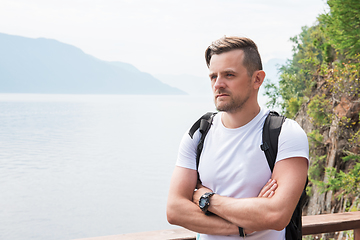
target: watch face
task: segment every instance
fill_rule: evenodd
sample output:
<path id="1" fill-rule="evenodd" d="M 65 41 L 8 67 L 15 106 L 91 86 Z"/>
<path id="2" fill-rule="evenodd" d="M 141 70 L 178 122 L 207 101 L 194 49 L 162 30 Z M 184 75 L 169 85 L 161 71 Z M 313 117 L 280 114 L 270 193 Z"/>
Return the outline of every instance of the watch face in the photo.
<path id="1" fill-rule="evenodd" d="M 199 206 L 200 208 L 204 208 L 205 207 L 207 203 L 207 199 L 205 198 L 201 198 L 199 202 Z"/>

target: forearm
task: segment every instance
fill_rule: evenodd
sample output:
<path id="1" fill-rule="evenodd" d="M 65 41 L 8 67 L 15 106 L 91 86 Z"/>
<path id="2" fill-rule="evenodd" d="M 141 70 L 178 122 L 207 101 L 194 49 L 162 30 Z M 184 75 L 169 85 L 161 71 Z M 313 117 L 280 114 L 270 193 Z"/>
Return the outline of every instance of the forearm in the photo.
<path id="1" fill-rule="evenodd" d="M 170 224 L 178 225 L 188 229 L 195 232 L 208 234 L 215 235 L 234 235 L 238 234 L 238 227 L 231 223 L 218 216 L 214 215 L 208 216 L 203 213 L 196 204 L 186 199 L 182 199 L 173 204 L 168 204 L 167 210 L 168 220 Z"/>
<path id="2" fill-rule="evenodd" d="M 224 204 L 218 201 L 217 200 L 218 195 L 215 194 L 215 203 L 213 199 L 211 201 L 210 208 L 215 215 L 215 211 L 218 215 L 222 215 L 222 217 L 228 219 L 227 221 L 231 222 L 236 223 L 238 223 L 233 225 L 238 226 L 253 226 L 250 224 L 239 224 L 238 221 L 239 216 L 245 216 L 244 214 L 238 213 L 238 210 L 234 215 L 234 210 L 237 210 L 232 208 L 231 204 L 224 202 Z M 274 194 L 277 187 L 278 186 L 276 180 L 274 180 L 270 179 L 262 189 L 257 197 L 260 198 L 271 198 Z M 194 192 L 193 197 L 193 203 L 197 204 L 198 203 L 201 196 L 207 192 L 212 192 L 211 190 L 207 188 L 200 184 L 197 187 L 198 190 Z M 244 228 L 246 234 L 250 234 L 254 231 L 249 228 Z M 238 206 L 237 201 L 239 201 L 234 199 L 234 203 Z M 228 209 L 227 210 L 225 209 L 222 213 L 222 209 L 221 206 Z M 231 200 L 233 198 L 222 198 L 225 199 Z M 227 216 L 226 214 L 227 212 L 231 213 Z M 217 204 L 216 201 L 218 202 Z"/>
<path id="3" fill-rule="evenodd" d="M 197 181 L 197 173 L 195 170 L 191 170 L 179 167 L 176 167 L 171 180 L 167 206 L 167 218 L 169 223 L 172 224 L 181 226 L 196 232 L 217 235 L 230 235 L 237 234 L 238 229 L 235 225 L 217 216 L 206 216 L 200 209 L 197 203 L 192 202 L 192 199 Z"/>
<path id="4" fill-rule="evenodd" d="M 287 214 L 286 209 L 277 209 L 273 198 L 250 198 L 238 199 L 220 196 L 221 195 L 214 195 L 211 200 L 211 204 L 208 210 L 215 214 L 238 226 L 255 231 L 259 231 L 268 229 L 281 230 L 286 226 L 291 216 L 291 212 Z"/>
<path id="5" fill-rule="evenodd" d="M 290 220 L 293 212 L 299 200 L 305 185 L 307 170 L 307 160 L 304 158 L 293 158 L 290 160 L 282 160 L 275 165 L 272 178 L 276 180 L 278 187 L 274 196 L 267 198 L 249 198 L 237 199 L 218 195 L 214 195 L 211 200 L 211 204 L 209 210 L 224 219 L 238 226 L 256 231 L 268 229 L 281 230 L 286 227 Z"/>

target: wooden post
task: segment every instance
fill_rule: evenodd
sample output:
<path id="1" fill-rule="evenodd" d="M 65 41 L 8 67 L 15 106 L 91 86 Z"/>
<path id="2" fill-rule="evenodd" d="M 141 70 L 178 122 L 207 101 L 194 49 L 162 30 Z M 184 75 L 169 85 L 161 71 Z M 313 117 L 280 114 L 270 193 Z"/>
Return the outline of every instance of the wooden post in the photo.
<path id="1" fill-rule="evenodd" d="M 360 240 L 360 228 L 356 229 L 354 229 L 354 240 Z"/>

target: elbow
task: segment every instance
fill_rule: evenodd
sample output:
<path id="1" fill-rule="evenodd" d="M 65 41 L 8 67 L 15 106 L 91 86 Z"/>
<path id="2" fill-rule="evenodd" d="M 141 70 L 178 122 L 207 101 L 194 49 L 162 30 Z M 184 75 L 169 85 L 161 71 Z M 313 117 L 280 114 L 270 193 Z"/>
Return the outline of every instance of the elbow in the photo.
<path id="1" fill-rule="evenodd" d="M 289 221 L 279 220 L 276 224 L 275 222 L 273 229 L 277 231 L 280 231 L 286 228 L 286 227 L 289 223 Z"/>
<path id="2" fill-rule="evenodd" d="M 176 225 L 176 219 L 172 213 L 168 211 L 167 212 L 167 219 L 168 223 L 172 225 Z"/>
<path id="3" fill-rule="evenodd" d="M 269 219 L 268 217 L 269 228 L 274 230 L 279 231 L 283 230 L 289 223 L 291 219 L 291 216 L 287 216 L 289 215 L 284 213 L 279 212 L 277 213 L 270 214 Z"/>
<path id="4" fill-rule="evenodd" d="M 168 223 L 173 225 L 177 225 L 177 217 L 176 217 L 177 215 L 174 209 L 174 207 L 168 205 L 167 207 L 166 214 Z"/>

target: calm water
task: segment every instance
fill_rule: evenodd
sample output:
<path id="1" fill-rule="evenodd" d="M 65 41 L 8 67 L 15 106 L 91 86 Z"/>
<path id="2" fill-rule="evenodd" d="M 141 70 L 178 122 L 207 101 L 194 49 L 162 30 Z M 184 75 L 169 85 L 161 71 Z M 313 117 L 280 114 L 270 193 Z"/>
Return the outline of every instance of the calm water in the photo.
<path id="1" fill-rule="evenodd" d="M 178 145 L 184 132 L 204 112 L 214 110 L 211 97 L 177 96 L 74 95 L 0 94 L 0 239 L 12 240 L 35 239 L 47 240 L 52 239 L 71 239 L 174 228 L 166 222 L 165 208 L 170 177 L 176 160 Z"/>

